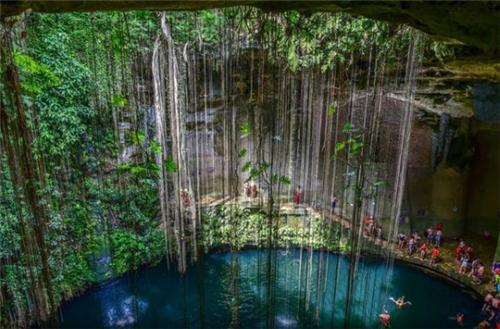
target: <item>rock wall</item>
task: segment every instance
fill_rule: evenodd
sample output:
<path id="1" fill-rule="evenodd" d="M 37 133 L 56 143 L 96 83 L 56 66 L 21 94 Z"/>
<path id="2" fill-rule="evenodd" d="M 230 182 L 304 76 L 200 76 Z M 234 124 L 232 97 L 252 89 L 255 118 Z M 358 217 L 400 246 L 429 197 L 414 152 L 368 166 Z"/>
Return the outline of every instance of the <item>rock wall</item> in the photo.
<path id="1" fill-rule="evenodd" d="M 428 226 L 433 226 L 438 222 L 442 222 L 447 236 L 458 236 L 463 235 L 465 227 L 466 207 L 468 170 L 460 171 L 443 163 L 438 166 L 434 172 L 432 165 L 432 128 L 420 120 L 417 120 L 412 133 L 408 175 L 406 189 L 406 200 L 408 215 L 411 221 L 411 229 L 422 233 Z"/>
<path id="2" fill-rule="evenodd" d="M 493 237 L 498 237 L 500 228 L 499 222 L 500 200 L 500 137 L 499 124 L 481 122 L 475 118 L 469 119 L 458 119 L 463 122 L 469 121 L 472 123 L 460 126 L 469 127 L 468 131 L 460 133 L 452 140 L 450 150 L 447 161 L 443 161 L 433 170 L 431 165 L 432 153 L 432 137 L 433 129 L 421 120 L 417 120 L 413 130 L 409 170 L 407 179 L 406 194 L 407 211 L 411 221 L 411 229 L 421 232 L 427 227 L 442 221 L 444 225 L 444 234 L 449 237 L 457 237 L 469 234 L 482 234 L 487 230 Z M 468 155 L 471 145 L 473 150 L 472 156 Z"/>
<path id="3" fill-rule="evenodd" d="M 498 236 L 500 228 L 499 222 L 500 202 L 500 134 L 498 130 L 487 130 L 483 128 L 476 132 L 473 138 L 475 147 L 474 157 L 471 168 L 468 186 L 467 214 L 466 231 L 481 234 L 486 230 L 494 236 Z"/>

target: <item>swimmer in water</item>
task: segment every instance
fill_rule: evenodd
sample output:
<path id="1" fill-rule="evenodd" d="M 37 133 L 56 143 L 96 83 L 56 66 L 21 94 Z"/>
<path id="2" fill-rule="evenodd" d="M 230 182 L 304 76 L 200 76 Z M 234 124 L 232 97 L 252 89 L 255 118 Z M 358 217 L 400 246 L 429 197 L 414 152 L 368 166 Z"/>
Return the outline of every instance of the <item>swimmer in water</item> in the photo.
<path id="1" fill-rule="evenodd" d="M 463 325 L 464 319 L 464 314 L 460 313 L 459 312 L 456 316 L 456 320 L 459 325 Z"/>
<path id="2" fill-rule="evenodd" d="M 406 296 L 403 296 L 396 300 L 392 297 L 391 297 L 388 299 L 395 303 L 396 306 L 399 310 L 408 305 L 410 305 L 411 307 L 412 303 L 408 301 L 406 302 L 404 301 L 405 297 Z"/>
<path id="3" fill-rule="evenodd" d="M 384 327 L 390 327 L 390 315 L 387 310 L 384 310 L 384 313 L 380 314 L 379 317 L 380 322 L 386 326 Z"/>

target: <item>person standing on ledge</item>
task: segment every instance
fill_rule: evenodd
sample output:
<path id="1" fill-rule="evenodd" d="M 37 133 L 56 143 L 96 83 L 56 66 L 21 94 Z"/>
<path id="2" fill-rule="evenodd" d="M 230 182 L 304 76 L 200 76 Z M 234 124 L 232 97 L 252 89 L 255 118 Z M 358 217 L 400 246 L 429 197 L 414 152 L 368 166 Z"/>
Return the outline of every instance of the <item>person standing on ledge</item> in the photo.
<path id="1" fill-rule="evenodd" d="M 427 245 L 425 242 L 418 250 L 420 251 L 420 255 L 422 256 L 420 258 L 423 262 L 424 260 L 424 259 L 427 253 Z"/>
<path id="2" fill-rule="evenodd" d="M 404 232 L 402 232 L 398 234 L 399 243 L 398 244 L 400 250 L 403 250 L 404 248 L 404 246 L 406 242 L 407 237 Z"/>
<path id="3" fill-rule="evenodd" d="M 336 203 L 337 205 L 337 199 L 336 194 L 332 194 L 334 195 L 331 198 L 331 203 L 332 213 L 335 213 Z"/>
<path id="4" fill-rule="evenodd" d="M 407 245 L 408 246 L 408 250 L 410 257 L 413 253 L 414 249 L 414 240 L 412 236 L 411 235 Z"/>
<path id="5" fill-rule="evenodd" d="M 296 187 L 295 201 L 296 205 L 300 204 L 301 200 L 301 189 L 300 185 Z"/>
<path id="6" fill-rule="evenodd" d="M 243 186 L 244 194 L 245 197 L 248 197 L 249 195 L 250 187 L 248 183 L 246 181 Z"/>
<path id="7" fill-rule="evenodd" d="M 426 232 L 427 234 L 427 244 L 431 245 L 434 239 L 434 231 L 432 226 L 428 228 Z"/>
<path id="8" fill-rule="evenodd" d="M 431 265 L 435 265 L 440 253 L 439 248 L 436 246 L 435 245 L 431 252 L 431 258 L 430 263 Z"/>
<path id="9" fill-rule="evenodd" d="M 436 246 L 439 247 L 441 247 L 442 232 L 441 229 L 437 229 L 435 235 Z"/>

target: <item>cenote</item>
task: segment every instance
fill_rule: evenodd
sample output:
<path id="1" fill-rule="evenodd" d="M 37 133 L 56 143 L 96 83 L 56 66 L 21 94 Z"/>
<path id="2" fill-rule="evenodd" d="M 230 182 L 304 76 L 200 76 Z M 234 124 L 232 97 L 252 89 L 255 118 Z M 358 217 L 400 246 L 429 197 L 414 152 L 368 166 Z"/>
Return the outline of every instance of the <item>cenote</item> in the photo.
<path id="1" fill-rule="evenodd" d="M 164 263 L 154 267 L 146 267 L 100 286 L 91 289 L 82 296 L 61 306 L 61 328 L 91 327 L 158 328 L 267 328 L 271 326 L 279 328 L 344 327 L 348 258 L 337 254 L 314 252 L 311 257 L 310 251 L 297 249 L 292 251 L 278 250 L 272 260 L 277 269 L 270 282 L 267 278 L 267 251 L 246 251 L 238 253 L 207 254 L 204 258 L 201 266 L 191 266 L 183 277 L 176 270 L 168 270 Z M 356 277 L 357 287 L 354 297 L 350 327 L 373 328 L 378 326 L 378 315 L 385 307 L 391 314 L 392 328 L 460 328 L 452 318 L 459 312 L 466 315 L 466 326 L 477 323 L 481 302 L 471 296 L 469 292 L 446 280 L 428 275 L 419 270 L 397 262 L 392 269 L 393 279 L 387 283 L 388 271 L 383 260 L 364 259 L 359 262 L 359 273 Z M 399 297 L 403 295 L 414 305 L 399 310 L 387 299 L 391 296 Z M 272 290 L 272 299 L 268 295 L 270 285 Z"/>
<path id="2" fill-rule="evenodd" d="M 194 1 L 0 0 L 0 329 L 23 329 L 37 326 L 60 328 L 380 328 L 389 314 L 391 328 L 453 328 L 464 313 L 464 327 L 478 326 L 500 327 L 500 299 L 490 294 L 500 274 L 489 270 L 500 257 L 499 227 L 500 173 L 500 62 L 500 7 L 496 1 L 264 1 Z M 464 286 L 488 297 L 495 311 L 481 315 L 482 301 Z M 413 305 L 398 310 L 390 299 L 403 297 Z"/>

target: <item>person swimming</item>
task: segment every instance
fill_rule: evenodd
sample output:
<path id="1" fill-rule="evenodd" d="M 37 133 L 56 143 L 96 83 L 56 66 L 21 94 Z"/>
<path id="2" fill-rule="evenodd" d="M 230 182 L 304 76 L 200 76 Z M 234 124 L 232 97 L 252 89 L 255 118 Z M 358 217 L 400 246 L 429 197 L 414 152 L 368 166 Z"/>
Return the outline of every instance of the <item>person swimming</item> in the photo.
<path id="1" fill-rule="evenodd" d="M 380 314 L 379 315 L 379 319 L 381 323 L 385 325 L 385 327 L 390 327 L 390 315 L 388 311 L 386 310 L 384 310 L 384 313 Z"/>
<path id="2" fill-rule="evenodd" d="M 448 320 L 453 320 L 457 322 L 460 326 L 463 326 L 464 320 L 465 317 L 463 313 L 459 313 L 454 317 L 449 317 Z"/>
<path id="3" fill-rule="evenodd" d="M 399 310 L 408 305 L 410 305 L 411 307 L 412 303 L 408 301 L 404 302 L 405 296 L 403 296 L 398 299 L 397 300 L 392 297 L 391 297 L 388 299 L 395 303 L 396 306 Z"/>

